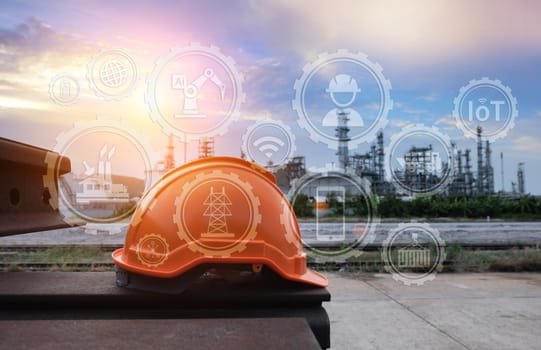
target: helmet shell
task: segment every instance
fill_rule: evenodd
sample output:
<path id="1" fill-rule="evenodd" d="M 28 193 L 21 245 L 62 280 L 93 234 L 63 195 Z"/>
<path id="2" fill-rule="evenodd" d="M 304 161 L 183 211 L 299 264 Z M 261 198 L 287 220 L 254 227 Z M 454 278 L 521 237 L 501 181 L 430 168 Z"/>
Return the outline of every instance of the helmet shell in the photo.
<path id="1" fill-rule="evenodd" d="M 121 268 L 139 274 L 163 278 L 176 277 L 201 264 L 240 264 L 265 265 L 287 279 L 324 287 L 328 285 L 327 279 L 322 275 L 307 268 L 306 256 L 302 251 L 302 244 L 299 227 L 294 213 L 287 199 L 275 184 L 275 177 L 262 167 L 241 159 L 229 157 L 210 157 L 190 162 L 167 173 L 148 190 L 138 203 L 127 232 L 125 246 L 113 252 L 113 261 Z"/>
<path id="2" fill-rule="evenodd" d="M 358 85 L 356 80 L 348 74 L 339 74 L 332 78 L 326 91 L 330 93 L 357 93 L 361 91 Z"/>

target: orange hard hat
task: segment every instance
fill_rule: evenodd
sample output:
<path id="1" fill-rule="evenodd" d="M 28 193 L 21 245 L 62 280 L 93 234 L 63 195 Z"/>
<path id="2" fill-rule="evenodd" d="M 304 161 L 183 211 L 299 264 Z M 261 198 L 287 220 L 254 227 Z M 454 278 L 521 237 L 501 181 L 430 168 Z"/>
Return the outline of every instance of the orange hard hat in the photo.
<path id="1" fill-rule="evenodd" d="M 169 172 L 154 184 L 140 200 L 132 218 L 126 237 L 125 247 L 113 252 L 113 260 L 117 266 L 132 273 L 162 278 L 174 278 L 202 264 L 250 264 L 256 272 L 261 266 L 266 266 L 286 279 L 324 287 L 329 284 L 325 276 L 307 268 L 306 256 L 303 252 L 300 232 L 295 215 L 287 199 L 275 184 L 275 177 L 262 167 L 241 159 L 229 157 L 210 157 L 190 162 Z"/>

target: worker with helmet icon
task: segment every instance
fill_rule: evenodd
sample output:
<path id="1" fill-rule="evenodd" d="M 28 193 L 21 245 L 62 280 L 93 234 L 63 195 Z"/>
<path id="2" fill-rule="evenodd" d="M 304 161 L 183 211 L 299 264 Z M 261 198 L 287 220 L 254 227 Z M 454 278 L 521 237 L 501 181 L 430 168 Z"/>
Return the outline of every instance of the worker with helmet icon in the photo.
<path id="1" fill-rule="evenodd" d="M 326 92 L 329 93 L 331 99 L 336 108 L 331 109 L 325 116 L 322 122 L 322 126 L 326 126 L 335 127 L 339 126 L 339 115 L 347 114 L 348 126 L 357 127 L 364 127 L 364 122 L 360 114 L 355 110 L 348 107 L 355 101 L 357 93 L 361 91 L 355 79 L 347 74 L 338 74 L 330 81 Z"/>

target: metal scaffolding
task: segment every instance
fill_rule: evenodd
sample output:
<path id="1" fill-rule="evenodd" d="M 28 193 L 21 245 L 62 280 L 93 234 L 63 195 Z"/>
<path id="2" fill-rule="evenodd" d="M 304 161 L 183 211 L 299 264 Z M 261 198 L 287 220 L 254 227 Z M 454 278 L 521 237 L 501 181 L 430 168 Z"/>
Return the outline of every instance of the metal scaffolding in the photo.
<path id="1" fill-rule="evenodd" d="M 524 163 L 522 162 L 518 164 L 517 174 L 518 186 L 518 193 L 521 195 L 525 194 L 525 189 L 524 170 Z"/>
<path id="2" fill-rule="evenodd" d="M 347 125 L 349 119 L 345 111 L 342 110 L 338 112 L 338 125 L 336 129 L 336 136 L 338 139 L 338 149 L 337 153 L 340 169 L 346 171 L 349 166 L 349 154 L 348 143 L 350 140 L 348 133 L 350 130 Z"/>
<path id="3" fill-rule="evenodd" d="M 214 156 L 214 139 L 211 137 L 207 137 L 199 139 L 199 158 L 206 158 Z"/>

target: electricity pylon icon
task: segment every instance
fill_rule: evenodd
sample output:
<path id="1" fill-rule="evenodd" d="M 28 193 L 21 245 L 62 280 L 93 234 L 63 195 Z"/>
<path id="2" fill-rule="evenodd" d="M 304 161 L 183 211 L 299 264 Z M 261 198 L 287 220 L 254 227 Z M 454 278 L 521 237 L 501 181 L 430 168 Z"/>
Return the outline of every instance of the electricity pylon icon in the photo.
<path id="1" fill-rule="evenodd" d="M 225 188 L 222 187 L 221 192 L 216 192 L 212 186 L 210 192 L 203 204 L 208 206 L 203 215 L 209 217 L 207 232 L 201 234 L 202 237 L 219 238 L 227 238 L 234 237 L 234 233 L 228 232 L 226 217 L 233 215 L 231 213 L 230 207 L 232 203 L 225 193 Z"/>

